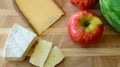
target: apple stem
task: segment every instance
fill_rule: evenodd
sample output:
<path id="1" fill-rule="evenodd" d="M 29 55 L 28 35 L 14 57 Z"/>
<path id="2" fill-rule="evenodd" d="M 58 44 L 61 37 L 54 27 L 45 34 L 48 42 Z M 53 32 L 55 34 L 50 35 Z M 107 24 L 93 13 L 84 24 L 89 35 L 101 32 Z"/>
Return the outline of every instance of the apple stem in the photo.
<path id="1" fill-rule="evenodd" d="M 89 23 L 88 22 L 84 22 L 83 25 L 84 27 L 88 27 L 89 25 Z"/>

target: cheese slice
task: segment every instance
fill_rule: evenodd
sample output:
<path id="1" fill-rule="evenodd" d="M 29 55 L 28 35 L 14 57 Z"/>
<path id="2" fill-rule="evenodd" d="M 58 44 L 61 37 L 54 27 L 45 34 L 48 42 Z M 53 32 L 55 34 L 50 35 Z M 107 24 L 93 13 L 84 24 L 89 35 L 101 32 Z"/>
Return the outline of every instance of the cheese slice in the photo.
<path id="1" fill-rule="evenodd" d="M 60 10 L 60 8 L 55 4 L 53 0 L 15 0 L 15 2 L 17 6 L 22 13 L 27 19 L 39 35 L 44 31 L 50 26 L 64 14 L 62 10 Z"/>
<path id="2" fill-rule="evenodd" d="M 3 58 L 7 59 L 8 60 L 13 60 L 20 61 L 24 59 L 25 57 L 25 56 L 31 47 L 36 41 L 37 39 L 37 35 L 36 34 L 32 32 L 17 24 L 14 24 L 11 29 L 8 35 L 8 37 L 6 41 L 5 48 L 4 46 Z"/>
<path id="3" fill-rule="evenodd" d="M 65 57 L 61 51 L 60 49 L 55 46 L 55 47 L 52 48 L 48 58 L 46 62 L 44 67 L 56 67 L 54 66 L 61 62 L 64 58 Z"/>
<path id="4" fill-rule="evenodd" d="M 29 62 L 34 65 L 42 67 L 44 67 L 44 64 L 47 58 L 52 47 L 52 43 L 44 40 L 40 40 L 38 44 L 36 46 L 34 50 L 33 54 L 32 54 Z"/>

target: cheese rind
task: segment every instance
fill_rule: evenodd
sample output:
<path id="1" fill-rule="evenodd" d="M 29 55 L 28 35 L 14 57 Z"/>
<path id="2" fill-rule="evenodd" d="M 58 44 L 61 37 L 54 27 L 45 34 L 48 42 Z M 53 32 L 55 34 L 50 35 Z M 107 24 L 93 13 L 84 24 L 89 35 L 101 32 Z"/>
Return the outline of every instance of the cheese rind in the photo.
<path id="1" fill-rule="evenodd" d="M 52 48 L 49 55 L 44 67 L 56 67 L 54 66 L 61 62 L 64 58 L 65 57 L 59 48 L 55 46 L 55 47 Z"/>
<path id="2" fill-rule="evenodd" d="M 15 0 L 15 2 L 17 6 L 20 10 L 22 13 L 27 19 L 39 35 L 44 31 L 50 26 L 64 14 L 62 10 L 60 10 L 60 8 L 55 4 L 53 0 Z"/>
<path id="3" fill-rule="evenodd" d="M 52 47 L 52 43 L 44 40 L 39 40 L 39 42 L 36 46 L 32 55 L 31 56 L 30 60 L 29 61 L 30 63 L 37 66 L 44 67 L 45 61 L 46 61 L 50 51 Z"/>
<path id="4" fill-rule="evenodd" d="M 4 58 L 8 60 L 22 61 L 25 57 L 25 56 L 31 47 L 36 41 L 37 39 L 37 35 L 34 33 L 21 26 L 17 24 L 14 24 L 11 29 L 8 35 L 5 45 L 3 53 L 3 58 Z"/>

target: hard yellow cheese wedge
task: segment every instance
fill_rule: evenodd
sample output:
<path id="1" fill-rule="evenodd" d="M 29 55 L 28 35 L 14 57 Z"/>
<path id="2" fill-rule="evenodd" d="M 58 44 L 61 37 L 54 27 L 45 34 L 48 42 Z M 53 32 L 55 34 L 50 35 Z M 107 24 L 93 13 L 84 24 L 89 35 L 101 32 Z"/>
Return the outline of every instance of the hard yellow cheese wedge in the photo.
<path id="1" fill-rule="evenodd" d="M 39 35 L 44 31 L 50 26 L 59 18 L 64 14 L 63 11 L 59 10 L 61 9 L 59 8 L 58 7 L 54 2 L 53 0 L 15 0 L 15 2 L 18 7 L 22 13 L 27 19 Z"/>
<path id="2" fill-rule="evenodd" d="M 60 49 L 55 46 L 55 47 L 52 48 L 49 55 L 44 67 L 56 67 L 54 66 L 61 62 L 64 58 L 65 57 L 61 51 Z"/>
<path id="3" fill-rule="evenodd" d="M 52 47 L 52 43 L 44 40 L 40 40 L 38 44 L 36 46 L 32 55 L 31 54 L 30 63 L 37 66 L 44 67 L 44 64 L 47 59 L 47 58 Z"/>

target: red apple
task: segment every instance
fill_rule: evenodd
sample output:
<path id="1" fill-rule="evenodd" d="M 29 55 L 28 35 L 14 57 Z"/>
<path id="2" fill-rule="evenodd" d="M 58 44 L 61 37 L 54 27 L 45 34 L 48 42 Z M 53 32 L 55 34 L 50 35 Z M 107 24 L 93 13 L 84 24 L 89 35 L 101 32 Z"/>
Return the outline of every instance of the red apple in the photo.
<path id="1" fill-rule="evenodd" d="M 76 6 L 82 9 L 87 9 L 92 7 L 97 4 L 98 0 L 70 0 L 71 3 Z"/>
<path id="2" fill-rule="evenodd" d="M 95 42 L 102 36 L 103 30 L 103 24 L 101 20 L 100 20 L 98 16 L 97 17 L 94 13 L 84 10 L 77 12 L 72 15 L 69 19 L 68 24 L 68 33 L 71 38 L 74 42 L 80 44 L 78 45 L 87 46 L 94 43 Z"/>

